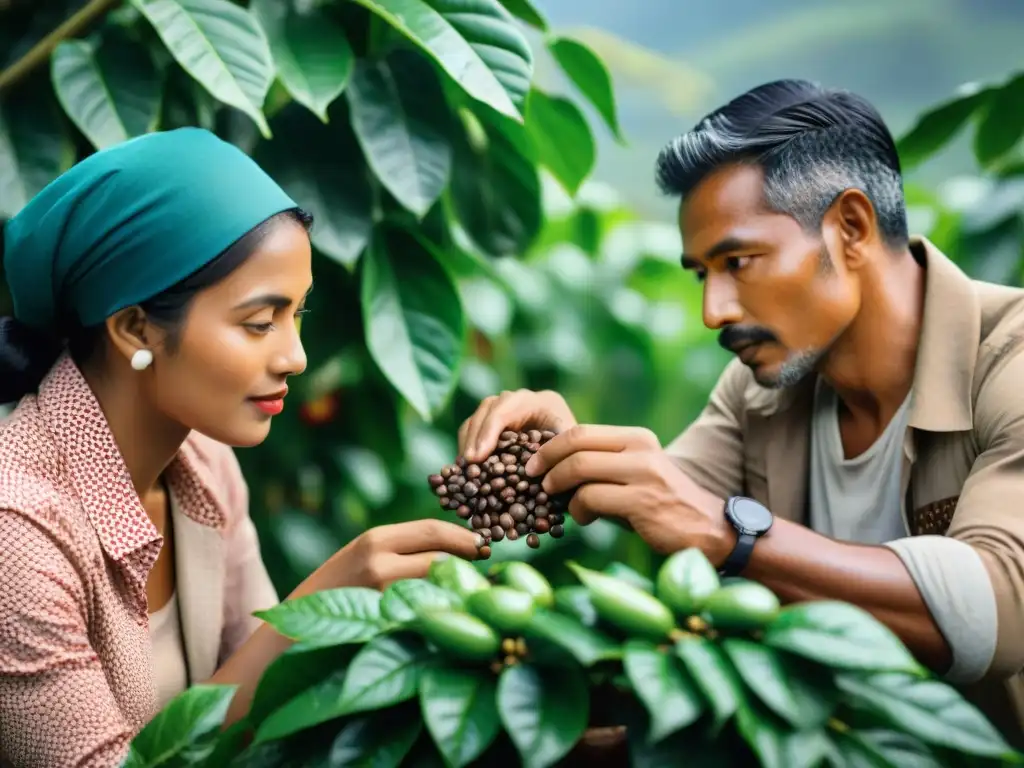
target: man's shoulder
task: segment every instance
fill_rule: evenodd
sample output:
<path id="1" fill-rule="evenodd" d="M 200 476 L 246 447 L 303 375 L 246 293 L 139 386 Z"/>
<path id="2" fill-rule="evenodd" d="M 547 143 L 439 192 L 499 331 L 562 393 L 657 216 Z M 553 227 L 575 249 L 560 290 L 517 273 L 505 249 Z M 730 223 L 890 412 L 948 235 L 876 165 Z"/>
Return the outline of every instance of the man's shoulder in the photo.
<path id="1" fill-rule="evenodd" d="M 1000 285 L 979 281 L 972 281 L 979 301 L 980 323 L 980 333 L 978 359 L 979 367 L 978 373 L 986 374 L 993 365 L 1004 362 L 1007 356 L 1012 356 L 1024 349 L 1024 288 Z"/>

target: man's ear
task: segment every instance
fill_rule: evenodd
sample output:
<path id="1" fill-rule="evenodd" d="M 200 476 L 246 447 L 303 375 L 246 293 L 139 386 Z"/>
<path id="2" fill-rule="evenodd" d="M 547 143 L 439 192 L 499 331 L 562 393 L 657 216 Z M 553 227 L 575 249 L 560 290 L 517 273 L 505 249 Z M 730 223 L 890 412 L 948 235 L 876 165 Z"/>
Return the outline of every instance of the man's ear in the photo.
<path id="1" fill-rule="evenodd" d="M 849 189 L 842 192 L 830 208 L 829 215 L 832 220 L 833 228 L 839 237 L 842 256 L 848 269 L 855 270 L 862 267 L 878 244 L 878 223 L 874 208 L 870 200 L 864 192 L 858 189 Z"/>
<path id="2" fill-rule="evenodd" d="M 153 325 L 149 323 L 143 310 L 137 305 L 120 310 L 106 319 L 105 325 L 112 344 L 119 354 L 129 361 L 139 349 L 148 349 L 152 351 L 154 347 L 159 341 Z"/>

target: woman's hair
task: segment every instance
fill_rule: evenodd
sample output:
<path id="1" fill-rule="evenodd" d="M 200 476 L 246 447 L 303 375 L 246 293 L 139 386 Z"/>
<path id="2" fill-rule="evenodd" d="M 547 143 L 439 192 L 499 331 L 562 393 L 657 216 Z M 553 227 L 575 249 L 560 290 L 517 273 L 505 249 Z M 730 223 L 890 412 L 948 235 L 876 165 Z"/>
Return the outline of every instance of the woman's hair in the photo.
<path id="1" fill-rule="evenodd" d="M 105 323 L 84 327 L 73 321 L 64 321 L 59 339 L 52 337 L 10 317 L 2 317 L 0 321 L 0 404 L 15 402 L 25 395 L 36 391 L 42 380 L 64 350 L 68 351 L 73 360 L 80 366 L 90 360 L 103 347 L 106 330 Z M 313 216 L 300 208 L 293 208 L 270 217 L 249 231 L 202 268 L 161 293 L 138 304 L 150 321 L 167 331 L 166 349 L 173 354 L 180 340 L 180 331 L 192 301 L 198 293 L 217 284 L 245 262 L 279 222 L 292 220 L 309 230 Z M 3 256 L 2 250 L 3 238 L 0 236 L 0 261 Z"/>

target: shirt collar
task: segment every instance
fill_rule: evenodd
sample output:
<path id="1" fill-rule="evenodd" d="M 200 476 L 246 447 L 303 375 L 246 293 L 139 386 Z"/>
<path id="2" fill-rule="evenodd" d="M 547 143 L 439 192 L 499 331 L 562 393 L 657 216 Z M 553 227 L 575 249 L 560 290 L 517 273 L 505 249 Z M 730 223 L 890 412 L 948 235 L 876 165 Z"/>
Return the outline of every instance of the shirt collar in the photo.
<path id="1" fill-rule="evenodd" d="M 133 485 L 126 465 L 98 401 L 76 364 L 65 353 L 47 375 L 39 388 L 38 405 L 76 491 L 106 553 L 115 560 L 122 560 L 132 553 L 161 539 L 159 532 L 148 516 Z M 218 529 L 224 526 L 225 516 L 223 503 L 214 490 L 214 479 L 188 439 L 168 468 L 166 475 L 171 490 L 182 512 L 197 522 Z"/>

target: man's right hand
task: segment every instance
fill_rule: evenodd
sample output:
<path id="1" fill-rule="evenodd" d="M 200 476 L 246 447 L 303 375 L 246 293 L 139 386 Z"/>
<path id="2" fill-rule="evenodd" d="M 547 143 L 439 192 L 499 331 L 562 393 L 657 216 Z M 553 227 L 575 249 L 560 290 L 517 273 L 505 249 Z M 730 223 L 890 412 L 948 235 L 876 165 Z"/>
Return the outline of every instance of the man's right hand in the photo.
<path id="1" fill-rule="evenodd" d="M 463 423 L 458 432 L 459 453 L 472 463 L 482 461 L 496 449 L 501 433 L 506 430 L 520 430 L 526 428 L 562 432 L 577 424 L 576 419 L 562 396 L 551 390 L 537 391 L 520 389 L 485 398 L 472 416 Z"/>

